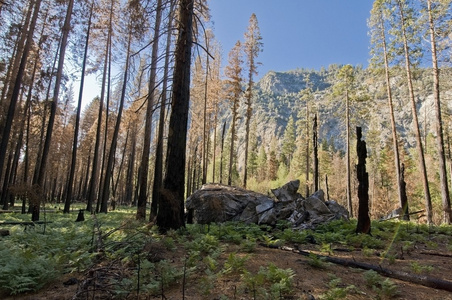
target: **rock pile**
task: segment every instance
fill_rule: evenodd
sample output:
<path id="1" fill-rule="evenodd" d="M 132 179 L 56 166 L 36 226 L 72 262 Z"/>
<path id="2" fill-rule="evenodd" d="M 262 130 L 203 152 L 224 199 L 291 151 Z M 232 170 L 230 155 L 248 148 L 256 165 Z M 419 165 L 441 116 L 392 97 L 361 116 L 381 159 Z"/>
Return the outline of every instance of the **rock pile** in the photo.
<path id="1" fill-rule="evenodd" d="M 205 224 L 230 221 L 241 221 L 247 223 L 252 223 L 274 225 L 280 220 L 287 220 L 292 223 L 294 228 L 304 229 L 313 228 L 319 224 L 342 218 L 347 219 L 349 215 L 346 209 L 333 200 L 325 201 L 323 191 L 319 190 L 309 197 L 305 199 L 297 192 L 300 184 L 299 180 L 289 182 L 280 188 L 271 190 L 274 196 L 273 197 L 240 188 L 217 184 L 209 184 L 203 185 L 201 189 L 192 194 L 186 201 L 186 209 L 193 218 L 194 222 L 201 224 Z"/>

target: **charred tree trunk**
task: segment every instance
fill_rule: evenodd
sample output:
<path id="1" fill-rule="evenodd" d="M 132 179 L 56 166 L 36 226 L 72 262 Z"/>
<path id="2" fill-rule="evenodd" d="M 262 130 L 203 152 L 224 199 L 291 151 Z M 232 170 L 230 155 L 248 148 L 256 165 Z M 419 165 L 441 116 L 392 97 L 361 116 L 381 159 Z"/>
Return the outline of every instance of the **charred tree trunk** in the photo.
<path id="1" fill-rule="evenodd" d="M 172 30 L 171 29 L 173 24 L 172 21 L 175 3 L 174 0 L 170 4 L 170 9 L 167 27 L 168 32 L 166 42 L 165 69 L 164 69 L 162 93 L 159 116 L 159 121 L 157 139 L 156 151 L 155 155 L 154 176 L 150 217 L 150 221 L 152 221 L 156 218 L 158 210 L 158 202 L 160 198 L 160 191 L 162 187 L 163 175 L 163 160 L 164 162 L 163 148 L 164 130 L 165 124 L 166 108 L 168 89 L 169 72 L 171 43 Z"/>
<path id="2" fill-rule="evenodd" d="M 91 23 L 93 13 L 94 3 L 92 1 L 88 22 L 87 33 L 85 43 L 84 53 L 80 83 L 79 95 L 78 102 L 74 132 L 72 153 L 70 170 L 69 171 L 69 178 L 67 184 L 65 199 L 65 203 L 63 213 L 70 213 L 70 204 L 72 200 L 72 192 L 74 183 L 74 179 L 77 157 L 77 151 L 78 135 L 80 124 L 80 117 L 82 106 L 82 100 L 84 84 L 85 76 L 85 70 L 87 58 L 88 45 L 90 33 Z"/>
<path id="3" fill-rule="evenodd" d="M 65 20 L 62 30 L 62 38 L 60 47 L 58 65 L 54 89 L 53 98 L 51 103 L 49 119 L 43 150 L 37 181 L 38 188 L 43 188 L 47 163 L 53 132 L 54 124 L 57 112 L 58 100 L 61 82 L 63 75 L 63 69 L 68 38 L 71 27 L 70 26 L 72 15 L 74 0 L 70 0 L 67 8 Z M 39 203 L 35 203 L 32 207 L 32 221 L 39 221 Z"/>
<path id="4" fill-rule="evenodd" d="M 402 193 L 401 194 L 401 200 L 403 204 L 403 208 L 402 206 L 403 212 L 403 220 L 409 221 L 410 220 L 410 216 L 408 204 L 408 199 L 406 191 L 406 183 L 404 177 L 405 167 L 406 166 L 402 163 L 400 171 L 400 188 Z"/>
<path id="5" fill-rule="evenodd" d="M 366 142 L 361 140 L 362 136 L 361 127 L 356 127 L 357 141 L 357 148 L 358 162 L 357 167 L 358 189 L 358 197 L 359 201 L 358 214 L 358 221 L 356 231 L 358 233 L 363 233 L 370 234 L 371 230 L 371 224 L 369 214 L 369 198 L 368 191 L 369 185 L 368 174 L 366 171 L 366 163 L 367 153 Z"/>
<path id="6" fill-rule="evenodd" d="M 24 33 L 24 39 L 26 35 L 27 36 L 25 45 L 22 54 L 16 75 L 14 82 L 15 83 L 11 83 L 13 87 L 11 97 L 9 101 L 9 106 L 7 112 L 6 118 L 3 125 L 3 130 L 1 134 L 0 149 L 0 183 L 2 182 L 1 177 L 4 164 L 7 154 L 8 143 L 9 143 L 11 131 L 12 126 L 16 108 L 18 101 L 25 69 L 28 59 L 29 54 L 33 43 L 33 35 L 36 25 L 41 3 L 41 0 L 37 0 L 33 8 L 33 5 L 30 5 L 30 11 L 33 9 L 33 15 L 31 21 L 28 31 Z M 7 181 L 6 175 L 3 180 Z"/>
<path id="7" fill-rule="evenodd" d="M 156 94 L 156 78 L 157 74 L 158 52 L 161 19 L 162 15 L 162 0 L 158 0 L 154 30 L 154 38 L 151 57 L 151 66 L 147 102 L 146 113 L 145 136 L 143 147 L 143 152 L 141 161 L 140 184 L 138 200 L 137 214 L 136 216 L 137 220 L 144 220 L 146 217 L 146 204 L 148 197 L 148 191 L 147 184 L 148 186 L 149 161 L 151 141 L 152 121 L 153 108 Z"/>
<path id="8" fill-rule="evenodd" d="M 122 91 L 118 111 L 118 113 L 109 152 L 107 163 L 103 188 L 102 192 L 101 205 L 100 212 L 107 213 L 108 209 L 108 201 L 110 194 L 110 185 L 113 174 L 113 166 L 118 138 L 120 127 L 124 104 L 125 99 L 128 80 L 129 66 L 130 53 L 130 49 L 132 37 L 131 29 L 129 29 L 129 33 L 127 46 L 126 59 L 124 70 Z"/>
<path id="9" fill-rule="evenodd" d="M 226 122 L 224 122 L 222 131 L 221 144 L 220 161 L 220 177 L 219 181 L 221 185 L 222 184 L 223 174 L 223 158 L 224 144 L 225 132 L 226 126 Z"/>
<path id="10" fill-rule="evenodd" d="M 175 55 L 175 63 L 171 112 L 168 139 L 167 170 L 163 183 L 162 196 L 159 202 L 159 209 L 157 217 L 157 224 L 162 232 L 166 232 L 169 229 L 177 229 L 185 226 L 184 219 L 184 183 L 186 156 L 186 142 L 188 122 L 190 87 L 190 74 L 193 26 L 193 10 L 194 4 L 192 0 L 181 0 L 180 4 L 179 19 L 179 32 Z"/>
<path id="11" fill-rule="evenodd" d="M 319 189 L 319 166 L 318 151 L 318 147 L 317 128 L 317 114 L 315 114 L 313 124 L 313 141 L 314 161 L 314 191 L 318 191 Z"/>
<path id="12" fill-rule="evenodd" d="M 328 175 L 325 175 L 325 184 L 326 194 L 326 198 L 325 198 L 328 202 L 329 198 L 329 192 L 328 179 Z"/>

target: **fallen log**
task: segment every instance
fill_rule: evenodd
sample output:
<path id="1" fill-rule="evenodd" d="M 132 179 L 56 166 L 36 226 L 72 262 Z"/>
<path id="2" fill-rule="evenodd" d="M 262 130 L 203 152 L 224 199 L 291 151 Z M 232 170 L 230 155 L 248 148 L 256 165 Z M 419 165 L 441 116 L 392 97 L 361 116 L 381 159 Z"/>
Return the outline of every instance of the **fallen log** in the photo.
<path id="1" fill-rule="evenodd" d="M 443 257 L 448 257 L 448 258 L 452 257 L 452 255 L 451 254 L 447 254 L 435 252 L 425 251 L 421 251 L 420 254 L 427 255 Z"/>
<path id="2" fill-rule="evenodd" d="M 396 215 L 388 218 L 382 219 L 380 219 L 379 222 L 380 222 L 396 219 L 400 219 L 405 215 L 399 214 Z M 425 210 L 420 210 L 418 211 L 412 212 L 407 214 L 407 216 L 409 216 L 425 212 Z"/>
<path id="3" fill-rule="evenodd" d="M 285 251 L 289 251 L 305 256 L 315 255 L 320 258 L 328 262 L 334 263 L 339 265 L 367 270 L 372 270 L 384 276 L 432 288 L 444 290 L 452 292 L 452 282 L 450 281 L 423 275 L 415 275 L 400 271 L 387 269 L 380 266 L 370 264 L 351 260 L 337 258 L 329 256 L 318 255 L 312 252 L 301 250 L 282 246 L 284 247 L 270 247 L 273 248 L 277 248 Z M 266 244 L 260 244 L 266 247 L 268 247 Z"/>
<path id="4" fill-rule="evenodd" d="M 3 221 L 5 222 L 0 222 L 0 225 L 25 225 L 29 226 L 29 225 L 33 226 L 36 224 L 45 224 L 54 223 L 51 221 L 16 221 Z"/>

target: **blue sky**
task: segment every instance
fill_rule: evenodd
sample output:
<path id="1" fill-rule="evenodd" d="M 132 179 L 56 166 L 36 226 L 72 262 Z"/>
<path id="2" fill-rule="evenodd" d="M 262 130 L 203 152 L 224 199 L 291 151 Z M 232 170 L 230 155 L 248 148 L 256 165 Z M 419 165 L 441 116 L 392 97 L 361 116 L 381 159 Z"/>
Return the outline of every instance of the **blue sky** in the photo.
<path id="1" fill-rule="evenodd" d="M 223 65 L 227 64 L 227 55 L 238 39 L 243 41 L 243 36 L 247 28 L 249 19 L 252 13 L 256 13 L 264 45 L 258 59 L 262 64 L 258 69 L 260 77 L 269 71 L 286 71 L 298 68 L 303 68 L 319 70 L 322 66 L 327 67 L 331 64 L 347 64 L 367 66 L 369 57 L 369 38 L 367 34 L 367 20 L 374 1 L 368 0 L 210 0 L 209 4 L 216 38 L 222 46 L 224 58 Z"/>

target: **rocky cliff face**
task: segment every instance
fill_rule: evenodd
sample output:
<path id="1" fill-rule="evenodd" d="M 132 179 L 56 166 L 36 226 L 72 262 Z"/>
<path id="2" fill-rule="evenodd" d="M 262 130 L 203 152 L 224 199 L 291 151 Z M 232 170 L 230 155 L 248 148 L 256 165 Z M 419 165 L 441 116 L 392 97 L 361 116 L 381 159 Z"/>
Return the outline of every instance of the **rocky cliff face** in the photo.
<path id="1" fill-rule="evenodd" d="M 314 92 L 314 100 L 310 103 L 312 111 L 317 111 L 319 120 L 319 143 L 326 139 L 338 149 L 345 150 L 345 105 L 343 96 L 335 96 L 332 88 L 337 81 L 335 76 L 340 66 L 333 66 L 326 70 L 316 71 L 300 69 L 286 72 L 270 72 L 263 76 L 256 86 L 253 117 L 257 124 L 256 134 L 260 145 L 262 142 L 268 151 L 272 138 L 276 138 L 280 144 L 290 115 L 297 121 L 300 110 L 303 116 L 306 106 L 305 101 L 300 100 L 299 92 L 306 88 L 308 78 Z M 391 142 L 391 126 L 385 86 L 383 78 L 377 78 L 367 70 L 357 69 L 356 77 L 361 95 L 367 95 L 367 101 L 350 101 L 351 131 L 353 135 L 355 126 L 362 126 L 364 138 L 372 136 L 381 147 Z M 398 133 L 405 147 L 409 148 L 415 146 L 411 108 L 404 77 L 400 75 L 393 78 L 391 83 L 392 87 L 395 115 Z M 415 81 L 417 108 L 422 134 L 435 134 L 434 123 L 435 118 L 430 69 L 424 69 L 419 71 Z M 244 120 L 238 125 L 238 148 L 239 162 L 243 159 Z M 452 101 L 444 101 L 443 108 L 448 111 L 452 111 Z M 449 86 L 444 93 L 445 98 L 451 99 L 452 90 Z"/>

